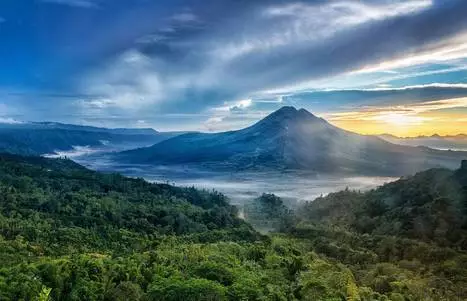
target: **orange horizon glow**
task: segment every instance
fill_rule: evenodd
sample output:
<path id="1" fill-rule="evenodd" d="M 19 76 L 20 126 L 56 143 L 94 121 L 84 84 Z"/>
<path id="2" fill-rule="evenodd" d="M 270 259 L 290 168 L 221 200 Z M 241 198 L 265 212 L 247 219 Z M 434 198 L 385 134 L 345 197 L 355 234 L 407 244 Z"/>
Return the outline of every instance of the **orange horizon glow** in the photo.
<path id="1" fill-rule="evenodd" d="M 461 134 L 467 134 L 467 122 L 461 122 L 453 124 L 447 124 L 443 125 L 437 124 L 430 125 L 401 127 L 381 122 L 356 121 L 354 120 L 345 121 L 344 119 L 339 121 L 330 121 L 330 123 L 342 129 L 364 135 L 373 135 L 390 134 L 402 138 L 406 137 L 431 136 L 436 134 L 442 136 L 453 136 Z"/>
<path id="2" fill-rule="evenodd" d="M 367 107 L 357 111 L 324 114 L 323 117 L 334 125 L 343 129 L 361 134 L 369 135 L 388 134 L 400 137 L 430 136 L 436 134 L 444 136 L 463 134 L 467 134 L 467 97 L 418 103 L 388 107 Z"/>

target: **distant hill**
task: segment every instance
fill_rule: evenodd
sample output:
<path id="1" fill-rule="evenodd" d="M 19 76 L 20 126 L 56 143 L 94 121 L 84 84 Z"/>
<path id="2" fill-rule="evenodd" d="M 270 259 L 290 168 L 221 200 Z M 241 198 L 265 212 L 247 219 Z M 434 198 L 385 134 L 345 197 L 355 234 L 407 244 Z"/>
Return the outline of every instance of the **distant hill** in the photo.
<path id="1" fill-rule="evenodd" d="M 155 135 L 159 133 L 159 132 L 151 128 L 107 128 L 88 126 L 82 125 L 66 124 L 54 122 L 36 122 L 31 124 L 35 125 L 38 128 L 53 129 L 76 130 L 82 131 L 93 132 L 101 132 L 113 134 L 130 135 Z"/>
<path id="2" fill-rule="evenodd" d="M 376 235 L 392 235 L 430 242 L 434 241 L 441 245 L 459 248 L 467 251 L 467 161 L 463 161 L 461 168 L 454 171 L 446 169 L 433 169 L 418 173 L 412 177 L 404 178 L 394 182 L 386 184 L 376 189 L 365 193 L 361 193 L 347 190 L 331 194 L 309 203 L 299 210 L 301 216 L 309 220 L 313 220 L 318 223 L 337 225 L 354 231 Z"/>
<path id="3" fill-rule="evenodd" d="M 252 126 L 241 130 L 211 134 L 205 133 L 195 133 L 182 135 L 166 140 L 151 147 L 124 152 L 116 155 L 115 159 L 123 162 L 149 164 L 188 164 L 218 169 L 236 170 L 241 169 L 298 169 L 329 173 L 368 174 L 384 174 L 399 175 L 410 174 L 423 169 L 442 166 L 455 167 L 461 159 L 467 157 L 467 153 L 439 151 L 421 147 L 417 148 L 393 144 L 377 137 L 361 135 L 343 130 L 335 126 L 303 109 L 298 110 L 292 107 L 283 107 Z"/>
<path id="4" fill-rule="evenodd" d="M 467 300 L 467 161 L 463 162 L 460 169 L 455 170 L 441 169 L 430 169 L 385 185 L 365 193 L 349 190 L 333 193 L 304 204 L 296 210 L 295 224 L 288 224 L 287 234 L 307 245 L 319 254 L 342 263 L 351 268 L 358 284 L 372 289 L 379 293 L 360 300 Z M 377 294 L 389 295 L 387 299 Z"/>
<path id="5" fill-rule="evenodd" d="M 413 146 L 423 146 L 435 149 L 446 150 L 452 150 L 467 151 L 467 134 L 451 135 L 444 136 L 436 135 L 429 136 L 407 137 L 399 137 L 388 134 L 383 134 L 378 136 L 389 142 L 402 145 Z"/>
<path id="6" fill-rule="evenodd" d="M 0 151 L 25 155 L 34 155 L 55 154 L 59 152 L 73 151 L 76 147 L 85 147 L 103 150 L 112 150 L 116 151 L 152 145 L 161 141 L 178 135 L 180 133 L 164 133 L 158 132 L 152 129 L 111 129 L 51 122 L 35 123 L 0 124 Z"/>

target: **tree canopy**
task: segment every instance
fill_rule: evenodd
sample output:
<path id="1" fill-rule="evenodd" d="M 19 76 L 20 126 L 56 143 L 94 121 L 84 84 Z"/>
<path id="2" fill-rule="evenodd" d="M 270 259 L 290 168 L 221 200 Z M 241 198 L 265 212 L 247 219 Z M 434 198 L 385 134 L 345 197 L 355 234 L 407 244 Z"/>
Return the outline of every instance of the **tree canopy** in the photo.
<path id="1" fill-rule="evenodd" d="M 366 193 L 342 191 L 303 205 L 295 212 L 290 211 L 276 195 L 264 195 L 244 207 L 246 221 L 239 218 L 239 209 L 230 205 L 226 197 L 216 192 L 149 183 L 143 180 L 91 171 L 69 160 L 0 155 L 0 300 L 210 300 L 395 300 L 467 300 L 467 256 L 465 248 L 466 178 L 463 171 L 431 170 Z M 266 225 L 272 233 L 261 235 L 249 223 L 259 227 Z"/>

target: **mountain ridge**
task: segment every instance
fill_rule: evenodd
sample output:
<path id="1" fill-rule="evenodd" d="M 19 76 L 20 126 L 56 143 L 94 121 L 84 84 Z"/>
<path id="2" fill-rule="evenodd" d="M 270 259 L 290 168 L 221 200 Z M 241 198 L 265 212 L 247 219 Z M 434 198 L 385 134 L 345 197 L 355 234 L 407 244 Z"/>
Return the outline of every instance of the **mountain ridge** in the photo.
<path id="1" fill-rule="evenodd" d="M 378 136 L 389 142 L 402 145 L 411 146 L 421 146 L 428 147 L 433 149 L 446 150 L 456 150 L 467 151 L 467 134 L 449 135 L 444 136 L 436 134 L 429 136 L 405 137 L 399 137 L 389 134 L 383 134 Z"/>
<path id="2" fill-rule="evenodd" d="M 467 138 L 467 134 L 463 133 L 452 135 L 441 135 L 436 133 L 431 135 L 427 135 L 409 136 L 399 136 L 388 133 L 382 133 L 374 136 L 383 137 L 393 138 L 402 139 L 408 139 L 427 138 Z"/>
<path id="3" fill-rule="evenodd" d="M 101 127 L 86 125 L 82 125 L 62 123 L 58 122 L 45 121 L 43 122 L 32 122 L 28 124 L 30 124 L 47 127 L 54 128 L 73 130 L 82 130 L 96 132 L 106 132 L 116 134 L 121 134 L 123 135 L 127 134 L 134 135 L 138 134 L 143 135 L 154 135 L 160 132 L 152 128 L 109 128 Z"/>
<path id="4" fill-rule="evenodd" d="M 158 132 L 152 129 L 142 129 L 120 128 L 111 129 L 53 122 L 30 122 L 12 124 L 4 123 L 0 124 L 0 151 L 17 154 L 28 155 L 38 155 L 53 154 L 60 152 L 74 151 L 76 147 L 98 148 L 102 150 L 121 150 L 152 145 L 166 139 L 181 134 L 177 132 Z"/>

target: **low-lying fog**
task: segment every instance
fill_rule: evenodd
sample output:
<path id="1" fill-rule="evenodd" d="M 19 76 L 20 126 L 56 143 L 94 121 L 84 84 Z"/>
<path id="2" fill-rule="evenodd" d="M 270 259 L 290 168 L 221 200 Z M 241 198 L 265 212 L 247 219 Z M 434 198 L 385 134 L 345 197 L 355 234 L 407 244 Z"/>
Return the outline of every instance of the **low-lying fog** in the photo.
<path id="1" fill-rule="evenodd" d="M 263 193 L 273 193 L 281 197 L 292 207 L 298 202 L 314 200 L 316 197 L 348 188 L 355 190 L 368 190 L 388 182 L 396 180 L 396 178 L 384 177 L 336 177 L 305 174 L 273 172 L 246 172 L 224 173 L 205 171 L 180 167 L 171 167 L 131 165 L 118 165 L 101 159 L 80 157 L 73 160 L 92 169 L 107 172 L 118 172 L 127 176 L 140 177 L 153 182 L 160 182 L 183 186 L 192 186 L 209 190 L 213 189 L 227 195 L 231 200 L 233 204 L 242 204 L 246 201 L 251 200 Z"/>
<path id="2" fill-rule="evenodd" d="M 77 161 L 90 163 L 94 159 L 90 159 L 91 157 L 98 158 L 102 155 L 109 153 L 115 152 L 119 152 L 148 146 L 147 144 L 137 143 L 110 143 L 109 141 L 101 140 L 101 146 L 88 146 L 90 145 L 82 146 L 78 145 L 74 146 L 69 150 L 55 150 L 54 153 L 49 154 L 45 154 L 42 156 L 49 158 L 57 158 L 66 157 Z"/>

